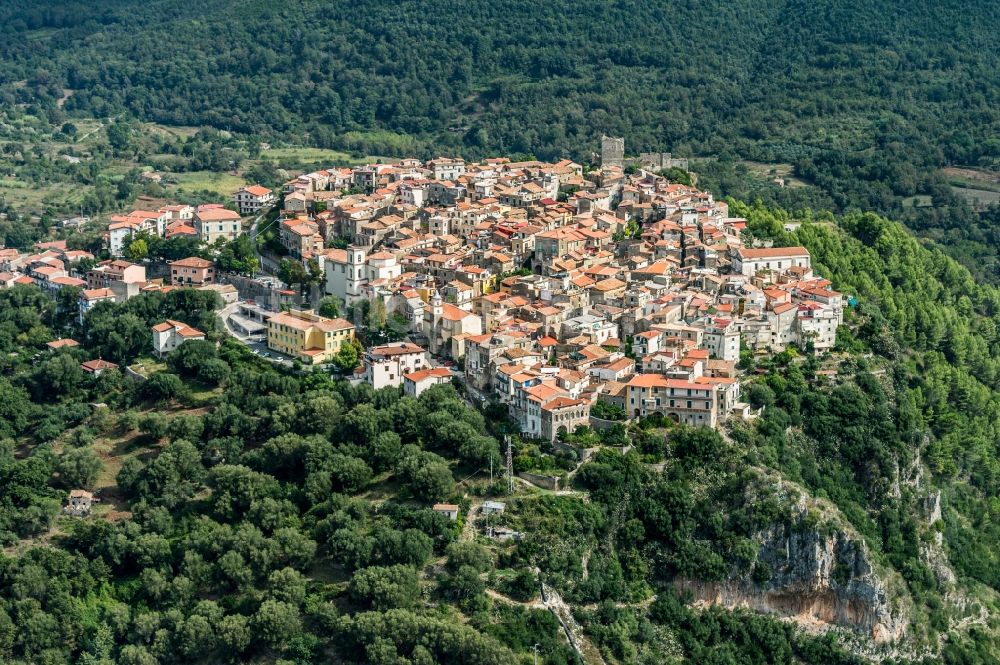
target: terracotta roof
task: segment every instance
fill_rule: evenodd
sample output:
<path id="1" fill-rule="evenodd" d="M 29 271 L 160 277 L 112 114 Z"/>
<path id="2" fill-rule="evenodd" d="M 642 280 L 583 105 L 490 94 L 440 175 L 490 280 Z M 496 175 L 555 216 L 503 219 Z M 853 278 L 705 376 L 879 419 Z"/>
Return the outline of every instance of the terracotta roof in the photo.
<path id="1" fill-rule="evenodd" d="M 331 332 L 350 329 L 354 329 L 354 325 L 342 318 L 332 319 L 326 319 L 321 317 L 316 321 L 300 318 L 288 312 L 283 312 L 272 316 L 268 320 L 268 321 L 300 330 L 307 330 L 310 328 L 315 327 L 325 332 Z"/>
<path id="2" fill-rule="evenodd" d="M 466 311 L 448 303 L 442 303 L 442 317 L 447 320 L 458 321 L 471 316 L 475 316 L 470 312 Z"/>
<path id="3" fill-rule="evenodd" d="M 213 262 L 199 257 L 190 257 L 171 262 L 170 265 L 174 266 L 196 268 L 205 268 L 213 266 Z"/>
<path id="4" fill-rule="evenodd" d="M 447 368 L 440 367 L 436 368 L 428 368 L 403 375 L 404 380 L 412 381 L 414 383 L 422 381 L 432 377 L 445 378 L 450 377 L 450 372 Z"/>
<path id="5" fill-rule="evenodd" d="M 252 186 L 244 187 L 243 191 L 254 196 L 258 197 L 265 196 L 271 194 L 271 190 L 265 187 L 258 185 L 254 185 Z"/>
<path id="6" fill-rule="evenodd" d="M 91 373 L 108 369 L 114 369 L 118 367 L 118 365 L 101 359 L 96 359 L 81 363 L 81 367 L 86 371 Z"/>
<path id="7" fill-rule="evenodd" d="M 174 320 L 167 320 L 159 324 L 152 326 L 152 330 L 160 333 L 172 330 L 177 334 L 183 337 L 200 337 L 204 338 L 204 333 L 182 322 Z"/>
<path id="8" fill-rule="evenodd" d="M 82 297 L 87 300 L 90 300 L 102 298 L 113 298 L 115 293 L 109 288 L 100 288 L 96 289 L 90 289 L 82 291 Z"/>
<path id="9" fill-rule="evenodd" d="M 196 214 L 199 220 L 204 221 L 235 221 L 241 219 L 238 213 L 219 207 L 221 208 L 199 209 Z"/>
<path id="10" fill-rule="evenodd" d="M 749 248 L 740 248 L 735 251 L 744 259 L 760 259 L 773 258 L 796 257 L 809 257 L 810 255 L 806 248 L 799 246 L 793 247 L 778 247 L 753 249 Z"/>
<path id="11" fill-rule="evenodd" d="M 407 342 L 402 342 L 371 347 L 368 352 L 373 355 L 386 356 L 390 356 L 417 353 L 423 353 L 423 348 L 415 344 Z"/>

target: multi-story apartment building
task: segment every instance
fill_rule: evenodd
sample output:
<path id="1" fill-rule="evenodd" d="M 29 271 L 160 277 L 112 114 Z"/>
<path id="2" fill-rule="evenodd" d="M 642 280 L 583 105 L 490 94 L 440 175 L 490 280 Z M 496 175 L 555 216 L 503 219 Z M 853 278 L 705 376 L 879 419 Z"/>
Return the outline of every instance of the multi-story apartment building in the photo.
<path id="1" fill-rule="evenodd" d="M 648 374 L 636 374 L 627 384 L 626 410 L 629 416 L 637 418 L 659 413 L 677 422 L 689 425 L 714 427 L 718 424 L 719 414 L 716 386 L 709 383 L 697 383 L 692 381 L 668 378 L 662 375 Z"/>
<path id="2" fill-rule="evenodd" d="M 240 214 L 245 216 L 255 214 L 274 203 L 275 197 L 271 189 L 258 185 L 254 185 L 241 188 L 234 196 L 234 202 Z"/>
<path id="3" fill-rule="evenodd" d="M 320 316 L 310 311 L 291 310 L 271 316 L 267 322 L 267 340 L 268 348 L 301 361 L 307 365 L 328 363 L 338 353 L 343 345 L 353 343 L 355 338 L 355 326 L 344 319 L 331 319 Z"/>
<path id="4" fill-rule="evenodd" d="M 731 250 L 731 260 L 734 273 L 752 277 L 762 270 L 771 270 L 779 272 L 794 267 L 807 269 L 811 267 L 811 260 L 809 252 L 803 247 L 793 247 L 752 248 L 736 247 Z"/>
<path id="5" fill-rule="evenodd" d="M 209 246 L 220 240 L 228 242 L 235 240 L 242 231 L 242 223 L 239 214 L 219 206 L 203 206 L 194 213 L 193 220 L 193 225 L 201 242 Z"/>
<path id="6" fill-rule="evenodd" d="M 214 262 L 198 257 L 190 257 L 169 263 L 172 285 L 197 287 L 215 283 L 216 280 Z"/>
<path id="7" fill-rule="evenodd" d="M 365 380 L 377 390 L 386 387 L 397 387 L 403 384 L 404 375 L 424 369 L 429 366 L 427 355 L 423 348 L 408 341 L 370 347 L 363 357 L 364 375 Z"/>

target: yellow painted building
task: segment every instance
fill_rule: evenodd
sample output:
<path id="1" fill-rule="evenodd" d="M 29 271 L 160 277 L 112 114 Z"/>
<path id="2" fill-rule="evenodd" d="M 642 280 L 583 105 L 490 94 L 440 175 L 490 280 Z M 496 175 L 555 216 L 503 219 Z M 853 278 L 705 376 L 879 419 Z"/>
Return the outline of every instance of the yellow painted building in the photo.
<path id="1" fill-rule="evenodd" d="M 297 358 L 306 364 L 320 364 L 330 362 L 345 343 L 351 343 L 355 338 L 355 327 L 349 322 L 341 318 L 331 319 L 320 316 L 311 311 L 293 310 L 277 314 L 268 319 L 267 341 L 268 348 L 290 357 Z"/>

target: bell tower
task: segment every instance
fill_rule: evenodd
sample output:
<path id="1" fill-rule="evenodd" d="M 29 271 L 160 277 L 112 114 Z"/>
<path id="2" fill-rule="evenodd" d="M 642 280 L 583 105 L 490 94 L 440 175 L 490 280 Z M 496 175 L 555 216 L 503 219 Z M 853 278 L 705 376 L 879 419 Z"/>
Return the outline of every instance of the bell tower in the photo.
<path id="1" fill-rule="evenodd" d="M 349 303 L 363 296 L 363 290 L 368 281 L 366 272 L 367 272 L 365 263 L 366 255 L 365 248 L 356 245 L 352 245 L 347 249 L 348 257 L 348 261 L 346 267 L 346 302 Z"/>

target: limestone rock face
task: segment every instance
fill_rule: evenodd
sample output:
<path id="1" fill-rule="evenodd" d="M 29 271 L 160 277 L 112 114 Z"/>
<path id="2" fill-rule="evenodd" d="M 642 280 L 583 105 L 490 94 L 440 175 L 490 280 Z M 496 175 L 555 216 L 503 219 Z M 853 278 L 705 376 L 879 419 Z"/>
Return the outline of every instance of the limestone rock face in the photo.
<path id="1" fill-rule="evenodd" d="M 759 570 L 770 571 L 770 580 L 756 583 L 749 575 L 719 583 L 683 580 L 677 586 L 692 593 L 696 603 L 734 608 L 747 608 L 791 618 L 804 627 L 820 629 L 832 625 L 847 627 L 864 634 L 879 643 L 892 642 L 904 635 L 906 620 L 893 611 L 885 583 L 874 570 L 865 543 L 839 530 L 828 535 L 798 524 L 790 528 L 775 526 L 760 534 L 757 566 Z"/>

